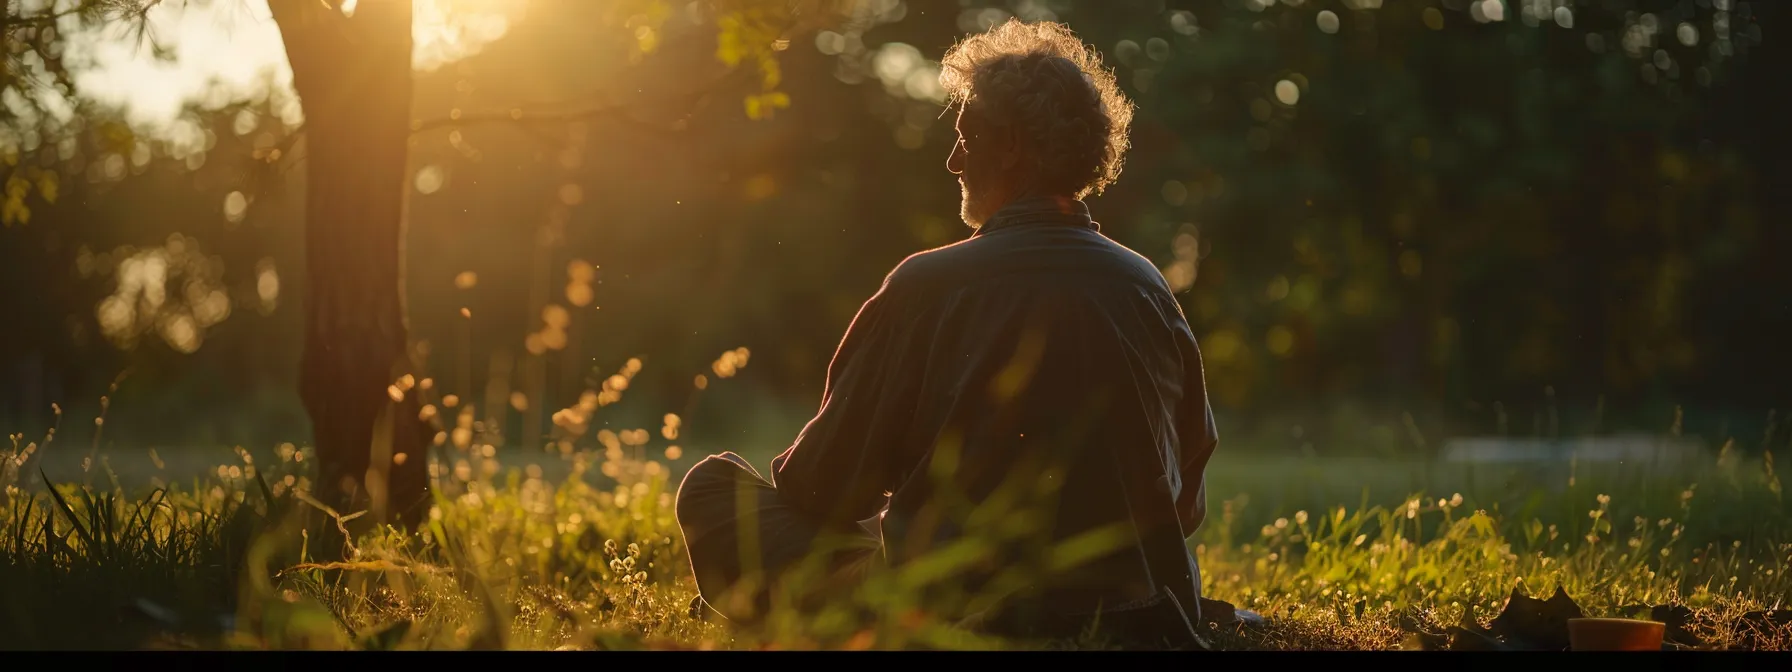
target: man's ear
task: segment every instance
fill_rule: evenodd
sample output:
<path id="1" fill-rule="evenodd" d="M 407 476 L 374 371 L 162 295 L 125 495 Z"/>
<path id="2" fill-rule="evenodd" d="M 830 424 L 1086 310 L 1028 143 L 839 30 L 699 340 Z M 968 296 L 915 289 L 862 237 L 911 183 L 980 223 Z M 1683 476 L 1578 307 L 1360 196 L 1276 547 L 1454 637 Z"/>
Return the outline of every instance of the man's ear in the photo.
<path id="1" fill-rule="evenodd" d="M 1010 170 L 1018 166 L 1021 160 L 1020 144 L 1016 130 L 1012 125 L 1004 124 L 992 128 L 989 132 L 993 144 L 1002 157 L 1002 169 Z"/>

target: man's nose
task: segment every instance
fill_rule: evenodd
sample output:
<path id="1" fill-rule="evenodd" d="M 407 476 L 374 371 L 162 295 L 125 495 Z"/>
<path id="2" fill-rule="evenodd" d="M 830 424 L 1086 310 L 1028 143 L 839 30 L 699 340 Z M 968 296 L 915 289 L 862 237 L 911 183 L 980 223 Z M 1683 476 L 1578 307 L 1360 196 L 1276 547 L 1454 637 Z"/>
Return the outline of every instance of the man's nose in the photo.
<path id="1" fill-rule="evenodd" d="M 947 170 L 953 174 L 962 174 L 964 161 L 963 142 L 961 138 L 954 146 L 953 149 L 949 155 L 947 163 Z"/>

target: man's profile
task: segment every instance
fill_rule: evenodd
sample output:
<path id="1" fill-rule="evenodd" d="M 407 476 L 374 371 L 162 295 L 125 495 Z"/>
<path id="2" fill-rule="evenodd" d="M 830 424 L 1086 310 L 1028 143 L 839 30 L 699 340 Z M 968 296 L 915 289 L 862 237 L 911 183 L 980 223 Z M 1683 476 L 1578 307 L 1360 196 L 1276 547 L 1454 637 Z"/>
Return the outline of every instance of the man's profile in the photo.
<path id="1" fill-rule="evenodd" d="M 732 452 L 707 458 L 690 469 L 679 489 L 676 511 L 703 602 L 733 620 L 761 616 L 780 572 L 814 560 L 841 586 L 875 566 L 900 569 L 934 553 L 959 553 L 956 614 L 1004 632 L 1070 635 L 1095 617 L 1138 641 L 1189 640 L 1191 623 L 1201 620 L 1199 570 L 1186 541 L 1205 518 L 1204 472 L 1217 441 L 1196 340 L 1164 278 L 1152 262 L 1102 235 L 1082 199 L 1107 187 L 1120 173 L 1133 110 L 1096 54 L 1060 24 L 1010 22 L 956 44 L 943 58 L 941 80 L 957 110 L 957 142 L 946 163 L 963 187 L 961 216 L 974 233 L 958 243 L 912 255 L 897 266 L 854 318 L 831 361 L 821 407 L 789 448 L 772 461 L 769 481 Z M 820 540 L 846 540 L 819 552 Z"/>

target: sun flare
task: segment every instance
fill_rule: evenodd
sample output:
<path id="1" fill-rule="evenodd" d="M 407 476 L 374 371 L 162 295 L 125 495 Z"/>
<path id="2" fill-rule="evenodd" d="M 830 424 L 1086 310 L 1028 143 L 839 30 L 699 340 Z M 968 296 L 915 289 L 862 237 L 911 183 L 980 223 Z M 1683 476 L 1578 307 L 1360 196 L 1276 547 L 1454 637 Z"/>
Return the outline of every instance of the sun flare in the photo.
<path id="1" fill-rule="evenodd" d="M 150 55 L 150 46 L 109 34 L 92 33 L 71 41 L 71 51 L 95 61 L 97 67 L 78 75 L 84 94 L 129 108 L 135 120 L 148 126 L 163 127 L 175 122 L 185 101 L 243 99 L 269 94 L 282 98 L 290 94 L 291 76 L 279 31 L 268 8 L 268 0 L 237 0 L 217 3 L 164 3 L 152 8 L 148 18 L 151 33 L 173 50 L 173 61 L 159 61 Z M 486 45 L 504 36 L 524 16 L 529 0 L 413 0 L 413 68 L 427 73 L 479 53 Z M 337 6 L 352 18 L 361 0 L 346 0 Z"/>
<path id="2" fill-rule="evenodd" d="M 477 53 L 486 45 L 502 37 L 527 9 L 528 0 L 415 0 L 413 12 L 413 67 L 418 70 L 433 70 Z"/>

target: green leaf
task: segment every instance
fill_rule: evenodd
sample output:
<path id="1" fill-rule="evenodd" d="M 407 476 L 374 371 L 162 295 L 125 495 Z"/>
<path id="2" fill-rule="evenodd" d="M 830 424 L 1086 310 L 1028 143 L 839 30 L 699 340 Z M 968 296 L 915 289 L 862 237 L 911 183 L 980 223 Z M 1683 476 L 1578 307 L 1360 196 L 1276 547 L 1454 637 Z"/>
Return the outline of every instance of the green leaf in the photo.
<path id="1" fill-rule="evenodd" d="M 48 203 L 55 203 L 59 193 L 59 174 L 55 171 L 43 171 L 38 183 L 38 189 L 41 197 Z"/>

